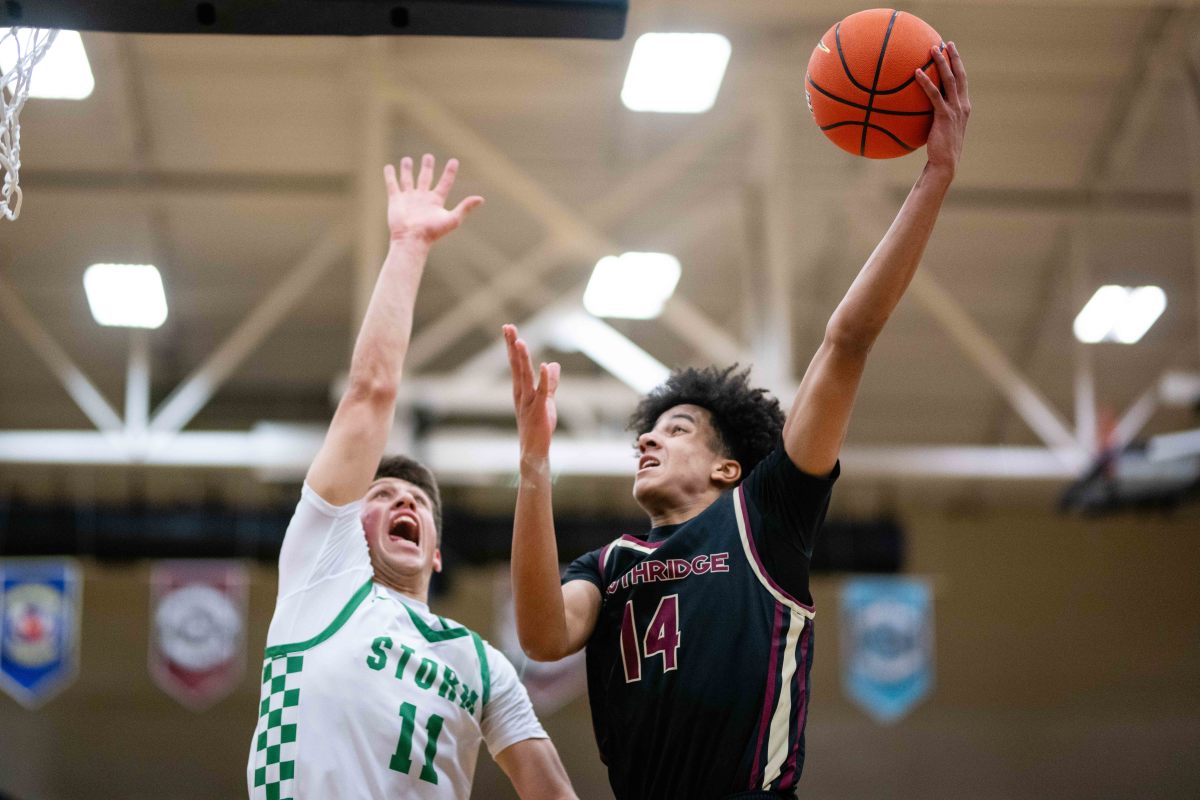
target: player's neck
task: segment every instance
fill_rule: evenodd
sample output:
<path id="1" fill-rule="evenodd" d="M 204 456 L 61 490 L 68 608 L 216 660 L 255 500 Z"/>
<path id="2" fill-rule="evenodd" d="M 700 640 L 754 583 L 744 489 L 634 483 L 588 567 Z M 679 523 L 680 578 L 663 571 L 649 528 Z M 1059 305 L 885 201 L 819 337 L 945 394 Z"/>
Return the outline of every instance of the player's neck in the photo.
<path id="1" fill-rule="evenodd" d="M 428 606 L 428 597 L 429 577 L 424 575 L 414 576 L 411 580 L 405 576 L 390 576 L 382 574 L 379 570 L 375 570 L 374 575 L 375 582 Z"/>
<path id="2" fill-rule="evenodd" d="M 698 515 L 711 505 L 720 495 L 720 491 L 715 489 L 700 494 L 681 499 L 677 498 L 672 502 L 651 500 L 641 503 L 643 510 L 649 515 L 652 528 L 657 528 L 669 525 L 676 525 L 684 523 Z"/>

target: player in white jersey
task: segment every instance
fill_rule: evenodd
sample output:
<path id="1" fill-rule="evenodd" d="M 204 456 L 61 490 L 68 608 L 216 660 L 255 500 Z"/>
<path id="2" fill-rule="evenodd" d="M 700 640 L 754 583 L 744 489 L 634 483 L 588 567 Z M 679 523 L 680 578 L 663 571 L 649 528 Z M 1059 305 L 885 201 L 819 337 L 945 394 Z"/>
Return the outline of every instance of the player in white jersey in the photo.
<path id="1" fill-rule="evenodd" d="M 411 159 L 402 159 L 399 177 L 391 166 L 386 167 L 390 244 L 354 348 L 348 386 L 307 478 L 280 552 L 278 597 L 265 652 L 259 713 L 246 772 L 253 800 L 333 800 L 337 798 L 467 798 L 481 740 L 523 798 L 575 798 L 556 751 L 537 720 L 527 694 L 508 660 L 471 630 L 431 613 L 426 602 L 431 574 L 440 570 L 440 498 L 431 472 L 405 457 L 382 458 L 394 414 L 397 387 L 411 332 L 414 301 L 429 250 L 435 241 L 456 228 L 482 198 L 469 197 L 452 209 L 444 208 L 458 167 L 451 159 L 435 187 L 433 156 L 425 155 L 415 183 Z"/>

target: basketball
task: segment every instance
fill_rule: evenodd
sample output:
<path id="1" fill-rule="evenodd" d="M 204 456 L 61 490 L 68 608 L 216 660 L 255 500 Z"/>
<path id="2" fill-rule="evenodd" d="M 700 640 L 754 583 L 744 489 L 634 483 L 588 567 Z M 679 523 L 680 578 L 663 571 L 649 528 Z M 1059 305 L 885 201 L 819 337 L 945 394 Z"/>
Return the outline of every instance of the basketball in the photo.
<path id="1" fill-rule="evenodd" d="M 940 88 L 942 82 L 929 50 L 944 43 L 932 27 L 916 16 L 892 9 L 871 9 L 852 14 L 828 30 L 820 39 L 809 60 L 805 84 L 808 107 L 821 131 L 838 146 L 853 154 L 876 159 L 901 157 L 926 143 L 933 120 L 933 106 L 913 75 L 921 67 Z"/>

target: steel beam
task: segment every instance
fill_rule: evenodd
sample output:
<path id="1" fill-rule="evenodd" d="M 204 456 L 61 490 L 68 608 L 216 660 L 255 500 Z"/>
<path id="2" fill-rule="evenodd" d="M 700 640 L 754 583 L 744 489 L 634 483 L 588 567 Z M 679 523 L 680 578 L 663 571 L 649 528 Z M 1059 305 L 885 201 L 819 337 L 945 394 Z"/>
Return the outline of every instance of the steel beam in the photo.
<path id="1" fill-rule="evenodd" d="M 99 466 L 142 464 L 152 467 L 221 468 L 254 469 L 271 479 L 294 480 L 303 474 L 323 442 L 324 425 L 261 424 L 249 432 L 183 432 L 175 434 L 151 433 L 143 456 L 134 452 L 123 439 L 115 441 L 99 432 L 61 431 L 0 431 L 0 464 L 77 464 Z M 1047 449 L 1028 447 L 965 447 L 847 446 L 841 455 L 844 463 L 851 464 L 855 478 L 964 478 L 1062 481 L 1076 474 Z M 423 458 L 445 484 L 489 482 L 511 478 L 518 462 L 518 437 L 486 429 L 437 434 L 419 442 Z M 556 474 L 631 478 L 636 468 L 629 436 L 558 436 L 552 446 L 551 459 Z"/>
<path id="2" fill-rule="evenodd" d="M 120 417 L 95 386 L 78 367 L 54 338 L 40 323 L 4 279 L 0 276 L 0 312 L 40 359 L 58 379 L 70 397 L 99 430 L 110 433 L 118 433 L 124 428 Z"/>
<path id="3" fill-rule="evenodd" d="M 942 326 L 960 348 L 984 373 L 1008 400 L 1010 404 L 1042 440 L 1062 456 L 1066 463 L 1076 466 L 1081 465 L 1084 454 L 1065 422 L 1049 402 L 1012 364 L 1002 351 L 927 271 L 917 271 L 910 286 L 910 292 Z"/>
<path id="4" fill-rule="evenodd" d="M 197 370 L 181 383 L 161 405 L 150 422 L 150 430 L 155 433 L 174 433 L 180 431 L 204 406 L 219 387 L 255 348 L 270 334 L 292 308 L 308 294 L 314 284 L 343 254 L 350 242 L 350 224 L 343 221 L 335 224 L 316 244 L 313 248 L 234 330 Z"/>
<path id="5" fill-rule="evenodd" d="M 125 388 L 125 435 L 136 441 L 145 434 L 148 423 L 150 396 L 150 367 L 149 334 L 145 329 L 130 329 L 129 348 Z"/>
<path id="6" fill-rule="evenodd" d="M 473 169 L 505 191 L 515 202 L 547 227 L 548 239 L 516 263 L 513 270 L 506 270 L 414 340 L 407 358 L 410 369 L 419 369 L 470 328 L 480 310 L 491 306 L 497 296 L 511 296 L 512 277 L 518 265 L 527 280 L 555 266 L 566 249 L 597 259 L 622 249 L 598 229 L 611 221 L 602 218 L 632 212 L 629 201 L 646 198 L 671 183 L 741 124 L 742 115 L 736 113 L 714 128 L 685 141 L 663 154 L 648 168 L 639 169 L 610 193 L 610 197 L 596 206 L 593 218 L 586 218 L 569 207 L 521 169 L 518 165 L 431 97 L 410 87 L 393 84 L 386 89 L 393 102 L 461 157 L 470 160 Z M 663 321 L 670 327 L 679 318 L 664 314 Z M 704 316 L 692 306 L 685 312 L 688 317 Z M 681 297 L 677 303 L 687 304 Z"/>

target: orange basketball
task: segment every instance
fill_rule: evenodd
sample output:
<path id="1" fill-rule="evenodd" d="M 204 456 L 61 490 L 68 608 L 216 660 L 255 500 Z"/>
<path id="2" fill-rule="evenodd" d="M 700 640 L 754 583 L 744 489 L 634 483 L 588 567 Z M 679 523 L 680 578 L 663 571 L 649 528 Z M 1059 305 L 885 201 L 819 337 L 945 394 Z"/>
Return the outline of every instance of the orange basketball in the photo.
<path id="1" fill-rule="evenodd" d="M 838 146 L 851 153 L 872 158 L 894 158 L 911 152 L 926 143 L 933 119 L 932 105 L 914 76 L 915 69 L 922 68 L 940 88 L 940 76 L 930 52 L 932 47 L 944 45 L 939 34 L 919 17 L 891 9 L 871 9 L 852 14 L 826 32 L 812 53 L 806 77 L 806 99 L 818 127 Z"/>

